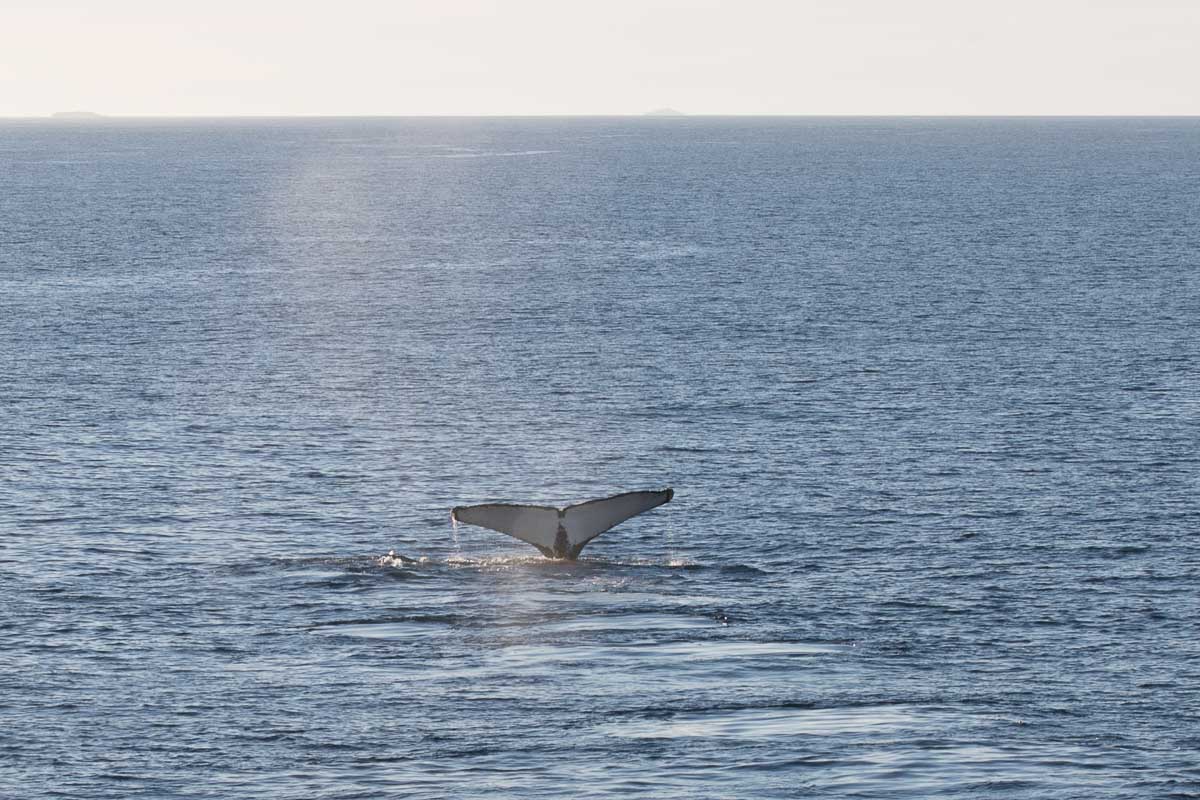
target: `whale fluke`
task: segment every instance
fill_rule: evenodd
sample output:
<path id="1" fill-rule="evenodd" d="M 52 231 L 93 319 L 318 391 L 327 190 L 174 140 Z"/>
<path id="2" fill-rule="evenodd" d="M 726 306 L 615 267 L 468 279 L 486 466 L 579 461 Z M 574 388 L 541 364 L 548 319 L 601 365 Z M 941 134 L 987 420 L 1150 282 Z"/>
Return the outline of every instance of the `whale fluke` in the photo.
<path id="1" fill-rule="evenodd" d="M 506 504 L 487 504 L 455 507 L 450 514 L 453 520 L 483 527 L 504 533 L 531 544 L 547 557 L 574 560 L 588 542 L 627 519 L 669 502 L 673 496 L 673 490 L 669 488 L 661 491 L 635 491 L 573 505 L 562 509 L 547 506 Z"/>

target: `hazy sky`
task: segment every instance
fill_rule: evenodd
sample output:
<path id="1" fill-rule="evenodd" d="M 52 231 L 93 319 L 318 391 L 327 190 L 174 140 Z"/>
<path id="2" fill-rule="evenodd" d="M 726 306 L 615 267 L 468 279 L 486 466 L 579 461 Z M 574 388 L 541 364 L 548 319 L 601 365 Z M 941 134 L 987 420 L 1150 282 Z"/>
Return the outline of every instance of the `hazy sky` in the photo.
<path id="1" fill-rule="evenodd" d="M 115 0 L 83 2 L 0 0 L 0 116 L 44 115 L 57 110 L 87 109 L 115 115 L 623 114 L 670 106 L 692 113 L 729 114 L 1200 114 L 1200 0 L 514 0 L 342 0 L 338 2 Z"/>

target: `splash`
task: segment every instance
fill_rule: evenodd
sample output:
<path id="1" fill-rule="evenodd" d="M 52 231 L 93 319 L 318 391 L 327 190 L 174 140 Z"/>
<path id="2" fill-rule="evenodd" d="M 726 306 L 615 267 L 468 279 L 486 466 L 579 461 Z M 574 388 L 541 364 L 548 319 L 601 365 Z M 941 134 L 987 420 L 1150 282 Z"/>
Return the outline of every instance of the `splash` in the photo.
<path id="1" fill-rule="evenodd" d="M 496 568 L 502 569 L 514 567 L 544 567 L 564 564 L 569 562 L 547 559 L 539 555 L 527 555 L 523 553 L 517 555 L 502 554 L 487 556 L 472 556 L 457 554 L 447 558 L 443 563 L 449 567 Z"/>
<path id="2" fill-rule="evenodd" d="M 402 567 L 417 564 L 427 563 L 429 559 L 426 557 L 421 557 L 416 559 L 401 555 L 393 549 L 386 554 L 376 559 L 376 565 L 383 567 Z"/>
<path id="3" fill-rule="evenodd" d="M 664 560 L 660 558 L 585 558 L 574 561 L 546 558 L 542 556 L 519 553 L 500 553 L 488 555 L 472 555 L 461 553 L 455 540 L 455 552 L 443 558 L 426 556 L 414 558 L 397 553 L 394 549 L 374 559 L 376 565 L 384 567 L 403 567 L 417 565 L 430 565 L 457 568 L 507 569 L 515 568 L 566 569 L 578 572 L 587 572 L 599 569 L 628 567 L 643 568 L 693 568 L 703 566 L 694 560 L 681 556 Z"/>

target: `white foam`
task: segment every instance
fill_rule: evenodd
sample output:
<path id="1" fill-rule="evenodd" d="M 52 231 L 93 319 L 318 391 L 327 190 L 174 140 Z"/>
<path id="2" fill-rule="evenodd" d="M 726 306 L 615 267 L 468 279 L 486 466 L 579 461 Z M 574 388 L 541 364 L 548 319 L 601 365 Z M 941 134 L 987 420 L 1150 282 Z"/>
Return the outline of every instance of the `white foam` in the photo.
<path id="1" fill-rule="evenodd" d="M 919 725 L 929 717 L 904 706 L 859 706 L 832 708 L 775 708 L 704 712 L 675 715 L 669 719 L 638 720 L 605 726 L 605 733 L 628 738 L 681 738 L 686 737 L 752 739 L 764 739 L 793 735 L 815 735 L 824 736 L 852 733 L 886 732 Z"/>

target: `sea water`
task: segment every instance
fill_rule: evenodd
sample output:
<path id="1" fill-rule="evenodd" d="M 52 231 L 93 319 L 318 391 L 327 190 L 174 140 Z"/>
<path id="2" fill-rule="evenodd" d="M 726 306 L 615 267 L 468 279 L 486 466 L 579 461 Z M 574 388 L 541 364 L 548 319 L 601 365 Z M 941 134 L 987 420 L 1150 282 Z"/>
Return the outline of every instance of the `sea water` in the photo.
<path id="1" fill-rule="evenodd" d="M 1200 793 L 1200 121 L 1163 119 L 595 119 L 383 119 L 0 121 L 0 796 L 5 798 L 750 797 L 1160 798 Z M 557 504 L 668 485 L 675 501 L 604 534 L 574 563 L 554 562 L 504 535 L 447 522 L 452 505 L 491 501 Z"/>

